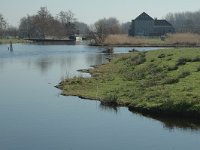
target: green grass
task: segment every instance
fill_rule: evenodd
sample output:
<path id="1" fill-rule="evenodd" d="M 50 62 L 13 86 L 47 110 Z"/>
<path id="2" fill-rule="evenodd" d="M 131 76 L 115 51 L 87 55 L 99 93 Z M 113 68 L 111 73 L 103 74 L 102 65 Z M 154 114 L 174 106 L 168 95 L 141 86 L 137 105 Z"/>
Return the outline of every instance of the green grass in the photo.
<path id="1" fill-rule="evenodd" d="M 92 74 L 92 78 L 75 77 L 61 82 L 57 87 L 63 90 L 63 95 L 72 95 L 84 97 L 90 99 L 95 99 L 100 100 L 103 104 L 112 105 L 126 106 L 135 111 L 170 115 L 174 115 L 188 117 L 200 117 L 200 64 L 200 48 L 183 48 L 179 49 L 175 48 L 176 49 L 166 49 L 144 52 L 134 52 L 127 54 L 121 54 L 117 55 L 107 64 L 98 66 L 88 71 Z"/>

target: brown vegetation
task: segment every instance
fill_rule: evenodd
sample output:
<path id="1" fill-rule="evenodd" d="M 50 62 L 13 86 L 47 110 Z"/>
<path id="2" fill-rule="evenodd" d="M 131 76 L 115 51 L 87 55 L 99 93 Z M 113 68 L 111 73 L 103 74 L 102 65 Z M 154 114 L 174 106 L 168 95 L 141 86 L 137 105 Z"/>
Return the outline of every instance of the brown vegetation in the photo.
<path id="1" fill-rule="evenodd" d="M 127 35 L 109 35 L 106 39 L 104 43 L 104 45 L 134 45 L 152 46 L 171 46 L 169 45 L 176 46 L 182 45 L 185 46 L 199 46 L 200 44 L 200 36 L 199 34 L 189 33 L 177 33 L 175 34 L 170 34 L 166 35 L 164 40 L 159 37 L 131 37 Z"/>

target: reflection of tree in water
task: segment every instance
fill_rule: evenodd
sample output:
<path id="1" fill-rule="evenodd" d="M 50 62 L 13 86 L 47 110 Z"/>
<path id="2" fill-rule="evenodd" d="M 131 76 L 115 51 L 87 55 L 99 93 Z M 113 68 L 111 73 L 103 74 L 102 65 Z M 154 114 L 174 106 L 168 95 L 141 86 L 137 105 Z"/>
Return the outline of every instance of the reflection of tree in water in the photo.
<path id="1" fill-rule="evenodd" d="M 48 58 L 41 58 L 37 60 L 36 63 L 36 64 L 40 69 L 43 73 L 47 72 L 49 68 L 53 65 L 54 61 L 52 59 Z"/>
<path id="2" fill-rule="evenodd" d="M 76 60 L 76 59 L 74 56 L 73 58 L 70 56 L 66 56 L 68 57 L 54 57 L 40 58 L 38 59 L 34 62 L 39 69 L 44 73 L 48 71 L 54 64 L 58 64 L 62 67 L 61 68 L 67 69 L 65 68 L 72 68 L 70 67 L 74 64 L 71 62 Z M 30 65 L 30 62 L 27 63 Z"/>
<path id="3" fill-rule="evenodd" d="M 2 61 L 0 61 L 0 68 L 3 69 L 4 67 L 4 62 Z"/>
<path id="4" fill-rule="evenodd" d="M 161 122 L 162 123 L 164 128 L 166 128 L 170 130 L 176 129 L 176 128 L 178 129 L 187 130 L 196 131 L 194 132 L 199 131 L 200 131 L 200 120 L 196 119 L 189 119 L 174 117 L 165 117 L 167 116 L 162 117 L 157 115 L 141 114 L 136 112 L 132 112 L 135 114 L 141 115 L 148 118 L 154 119 Z"/>
<path id="5" fill-rule="evenodd" d="M 116 106 L 112 106 L 106 105 L 102 103 L 100 103 L 99 106 L 100 110 L 112 112 L 115 112 L 117 114 L 119 110 L 120 109 Z"/>
<path id="6" fill-rule="evenodd" d="M 56 61 L 59 61 L 61 67 L 63 68 L 68 67 L 66 68 L 71 68 L 71 67 L 73 63 L 73 61 L 76 61 L 76 57 L 72 57 L 70 54 L 69 56 L 60 58 Z"/>
<path id="7" fill-rule="evenodd" d="M 91 64 L 94 65 L 101 64 L 105 62 L 105 55 L 101 54 L 91 54 L 86 56 L 87 63 L 91 65 Z"/>

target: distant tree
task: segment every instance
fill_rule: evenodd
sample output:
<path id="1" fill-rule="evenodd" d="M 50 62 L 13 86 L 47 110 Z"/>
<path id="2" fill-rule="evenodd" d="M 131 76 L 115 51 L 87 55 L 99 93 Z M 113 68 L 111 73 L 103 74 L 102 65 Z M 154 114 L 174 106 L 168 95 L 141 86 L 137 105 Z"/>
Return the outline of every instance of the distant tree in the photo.
<path id="1" fill-rule="evenodd" d="M 185 12 L 175 13 L 171 13 L 167 14 L 165 18 L 174 26 L 177 32 L 189 32 L 200 33 L 200 9 L 199 11 L 191 12 Z"/>
<path id="2" fill-rule="evenodd" d="M 66 24 L 70 22 L 71 23 L 75 22 L 76 21 L 75 14 L 70 10 L 66 11 L 61 11 L 57 16 L 59 20 L 61 23 Z"/>
<path id="3" fill-rule="evenodd" d="M 110 34 L 118 34 L 120 32 L 119 21 L 115 18 L 107 18 L 109 19 L 103 18 L 105 19 L 101 19 L 94 23 L 95 24 L 91 26 L 90 31 L 90 35 L 93 40 L 94 40 L 95 44 L 101 44 L 105 41 L 106 37 Z"/>
<path id="4" fill-rule="evenodd" d="M 40 29 L 37 26 L 35 22 L 36 22 L 35 20 L 35 16 L 26 16 L 28 17 L 24 17 L 20 20 L 19 31 L 19 37 L 24 38 L 36 38 L 41 37 L 43 36 L 41 32 L 40 33 Z"/>
<path id="5" fill-rule="evenodd" d="M 0 37 L 2 37 L 7 26 L 7 23 L 4 18 L 2 14 L 0 14 Z"/>
<path id="6" fill-rule="evenodd" d="M 108 35 L 108 34 L 106 26 L 106 19 L 104 18 L 105 19 L 101 19 L 96 22 L 95 23 L 95 24 L 90 27 L 90 35 L 92 39 L 93 39 L 95 44 L 102 44 L 105 40 Z"/>
<path id="7" fill-rule="evenodd" d="M 46 36 L 50 36 L 51 34 L 51 24 L 54 20 L 54 19 L 46 7 L 41 7 L 34 19 L 34 24 L 37 26 L 38 30 L 44 39 Z"/>
<path id="8" fill-rule="evenodd" d="M 7 27 L 7 28 L 5 32 L 5 35 L 8 37 L 15 37 L 15 39 L 18 35 L 18 29 L 16 27 L 11 26 Z"/>
<path id="9" fill-rule="evenodd" d="M 66 11 L 61 11 L 57 16 L 58 20 L 60 21 L 63 26 L 65 35 L 72 35 L 78 32 L 77 31 L 75 24 L 76 18 L 75 19 L 75 14 L 70 10 Z"/>
<path id="10" fill-rule="evenodd" d="M 119 21 L 115 18 L 112 17 L 107 19 L 106 18 L 105 22 L 108 34 L 119 34 L 120 32 L 120 26 Z"/>
<path id="11" fill-rule="evenodd" d="M 127 23 L 122 23 L 120 26 L 120 33 L 123 34 L 128 34 L 129 29 L 131 24 L 131 22 L 125 22 Z"/>
<path id="12" fill-rule="evenodd" d="M 78 33 L 79 31 L 79 34 L 88 34 L 89 33 L 89 29 L 88 25 L 82 22 L 79 22 L 78 21 L 74 22 L 74 23 L 76 27 Z"/>
<path id="13" fill-rule="evenodd" d="M 41 7 L 37 14 L 30 16 L 23 17 L 20 21 L 19 30 L 19 36 L 25 38 L 48 38 L 46 37 L 55 38 L 64 38 L 67 36 L 77 33 L 83 33 L 87 32 L 87 25 L 83 23 L 77 22 L 74 16 L 76 15 L 70 11 L 62 11 L 55 17 L 53 17 L 46 7 Z"/>

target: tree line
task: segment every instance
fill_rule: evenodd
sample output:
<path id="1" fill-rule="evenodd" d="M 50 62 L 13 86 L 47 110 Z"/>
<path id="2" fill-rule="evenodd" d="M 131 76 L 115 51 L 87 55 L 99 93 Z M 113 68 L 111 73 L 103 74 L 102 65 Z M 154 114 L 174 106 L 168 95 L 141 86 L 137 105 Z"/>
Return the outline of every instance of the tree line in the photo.
<path id="1" fill-rule="evenodd" d="M 114 17 L 98 19 L 95 23 L 91 25 L 87 25 L 86 23 L 80 22 L 75 18 L 75 14 L 69 10 L 65 11 L 61 11 L 55 16 L 52 15 L 46 7 L 41 7 L 36 14 L 32 15 L 28 15 L 22 18 L 21 18 L 20 22 L 19 27 L 15 27 L 9 26 L 2 14 L 0 14 L 0 37 L 7 37 L 12 36 L 10 37 L 31 38 L 63 38 L 75 34 L 81 34 L 88 37 L 93 39 L 95 43 L 102 43 L 109 34 L 127 34 L 130 26 L 131 22 L 121 23 Z M 200 33 L 200 10 L 198 11 L 192 12 L 170 13 L 166 15 L 165 19 L 169 21 L 175 28 L 177 32 L 187 32 Z"/>
<path id="2" fill-rule="evenodd" d="M 100 19 L 90 26 L 85 23 L 77 21 L 73 12 L 69 10 L 65 11 L 61 11 L 55 16 L 52 15 L 47 8 L 48 7 L 41 7 L 37 12 L 36 14 L 32 15 L 28 15 L 20 19 L 20 22 L 19 27 L 15 27 L 9 26 L 5 19 L 4 19 L 3 15 L 0 14 L 0 37 L 6 37 L 13 36 L 11 37 L 30 38 L 62 38 L 75 34 L 80 34 L 90 36 L 93 31 L 93 33 L 100 32 L 106 32 L 106 34 L 128 34 L 129 22 L 122 24 L 120 24 L 118 20 L 115 18 L 106 18 Z"/>
<path id="3" fill-rule="evenodd" d="M 171 13 L 167 14 L 165 18 L 167 20 L 175 27 L 177 33 L 178 32 L 185 32 L 200 33 L 200 10 L 193 12 L 187 12 Z"/>

